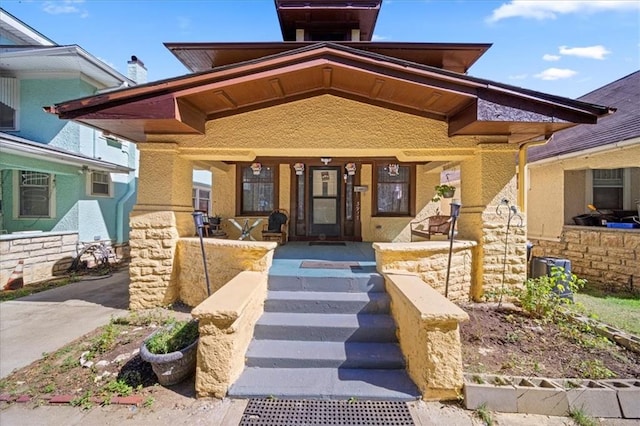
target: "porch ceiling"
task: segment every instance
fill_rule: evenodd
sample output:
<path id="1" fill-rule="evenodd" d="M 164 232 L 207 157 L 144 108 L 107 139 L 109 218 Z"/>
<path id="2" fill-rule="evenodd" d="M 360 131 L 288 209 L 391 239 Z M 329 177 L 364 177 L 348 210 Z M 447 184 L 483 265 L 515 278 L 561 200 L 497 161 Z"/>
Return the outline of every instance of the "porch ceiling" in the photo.
<path id="1" fill-rule="evenodd" d="M 48 109 L 64 119 L 74 119 L 131 140 L 144 141 L 147 135 L 170 134 L 204 134 L 206 121 L 327 93 L 449 123 L 449 136 L 464 135 L 503 135 L 515 142 L 549 134 L 577 123 L 596 123 L 597 117 L 609 113 L 608 108 L 503 85 L 436 68 L 404 61 L 331 43 L 320 43 L 315 45 L 282 54 L 217 69 L 58 104 Z"/>

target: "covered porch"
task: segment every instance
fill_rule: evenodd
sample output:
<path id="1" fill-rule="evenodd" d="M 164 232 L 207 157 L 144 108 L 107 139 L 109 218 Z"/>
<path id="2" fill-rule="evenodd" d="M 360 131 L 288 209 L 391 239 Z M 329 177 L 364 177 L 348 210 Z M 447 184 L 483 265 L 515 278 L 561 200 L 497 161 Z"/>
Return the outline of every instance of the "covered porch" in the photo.
<path id="1" fill-rule="evenodd" d="M 191 200 L 192 172 L 195 168 L 212 171 L 213 213 L 238 222 L 264 220 L 273 209 L 288 210 L 290 240 L 341 240 L 400 243 L 410 241 L 410 222 L 436 214 L 441 205 L 430 201 L 443 169 L 460 169 L 458 239 L 477 242 L 477 256 L 472 273 L 469 297 L 479 299 L 484 288 L 522 283 L 526 274 L 526 248 L 523 228 L 513 233 L 514 240 L 508 246 L 507 270 L 503 272 L 505 219 L 496 214 L 496 207 L 504 200 L 521 205 L 524 174 L 516 172 L 516 156 L 523 161 L 527 143 L 579 122 L 594 122 L 610 109 L 516 88 L 441 69 L 367 52 L 349 46 L 323 42 L 273 55 L 204 72 L 55 105 L 50 111 L 136 141 L 140 152 L 140 174 L 137 204 L 130 217 L 132 308 L 152 307 L 170 300 L 178 278 L 177 245 L 180 240 L 194 235 Z M 228 226 L 229 239 L 237 238 L 240 231 Z M 260 240 L 260 226 L 251 235 Z"/>

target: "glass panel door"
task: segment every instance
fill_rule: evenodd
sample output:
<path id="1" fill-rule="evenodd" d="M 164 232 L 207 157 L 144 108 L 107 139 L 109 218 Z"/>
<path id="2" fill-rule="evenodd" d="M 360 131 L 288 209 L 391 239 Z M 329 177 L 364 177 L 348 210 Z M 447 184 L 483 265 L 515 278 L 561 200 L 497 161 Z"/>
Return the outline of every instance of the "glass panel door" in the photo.
<path id="1" fill-rule="evenodd" d="M 340 227 L 340 211 L 341 167 L 310 167 L 310 231 L 308 235 L 322 237 L 337 237 L 341 236 Z"/>

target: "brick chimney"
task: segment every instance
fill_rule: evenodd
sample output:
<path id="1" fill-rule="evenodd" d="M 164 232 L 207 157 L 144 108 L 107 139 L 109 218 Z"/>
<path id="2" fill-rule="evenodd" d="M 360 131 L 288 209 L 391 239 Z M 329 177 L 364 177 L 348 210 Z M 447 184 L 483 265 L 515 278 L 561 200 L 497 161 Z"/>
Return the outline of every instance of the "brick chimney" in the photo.
<path id="1" fill-rule="evenodd" d="M 131 56 L 131 60 L 127 62 L 128 66 L 128 78 L 129 78 L 138 84 L 142 84 L 147 83 L 147 70 L 143 62 L 134 55 Z"/>

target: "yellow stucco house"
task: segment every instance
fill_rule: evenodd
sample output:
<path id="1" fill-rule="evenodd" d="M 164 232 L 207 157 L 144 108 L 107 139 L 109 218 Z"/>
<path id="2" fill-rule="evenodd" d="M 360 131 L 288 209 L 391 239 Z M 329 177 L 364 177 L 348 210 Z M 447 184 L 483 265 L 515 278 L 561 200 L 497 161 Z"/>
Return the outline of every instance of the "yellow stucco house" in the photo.
<path id="1" fill-rule="evenodd" d="M 640 71 L 637 71 L 581 97 L 581 101 L 606 104 L 616 108 L 616 113 L 599 121 L 596 125 L 581 125 L 556 133 L 547 144 L 529 149 L 527 169 L 528 184 L 526 189 L 528 226 L 528 237 L 535 245 L 533 249 L 534 256 L 563 258 L 571 261 L 573 272 L 593 283 L 621 289 L 634 290 L 640 282 L 640 150 Z M 589 204 L 599 210 L 589 211 Z"/>
<path id="2" fill-rule="evenodd" d="M 403 318 L 396 316 L 402 341 L 416 345 L 446 329 L 457 334 L 457 316 L 445 310 L 433 315 L 423 314 L 436 293 L 442 292 L 440 275 L 431 272 L 443 262 L 409 264 L 434 246 L 441 253 L 444 242 L 411 242 L 410 222 L 435 214 L 440 205 L 431 201 L 443 170 L 461 177 L 457 195 L 462 203 L 455 250 L 464 253 L 465 283 L 450 299 L 480 298 L 484 288 L 524 282 L 526 274 L 526 233 L 520 228 L 509 247 L 509 261 L 503 270 L 505 218 L 495 212 L 502 200 L 523 206 L 523 173 L 518 173 L 517 158 L 524 160 L 528 144 L 549 138 L 554 132 L 582 123 L 593 123 L 612 111 L 606 107 L 537 92 L 469 76 L 467 71 L 491 45 L 466 43 L 388 43 L 371 41 L 381 1 L 303 2 L 275 0 L 284 42 L 274 43 L 170 43 L 166 47 L 193 72 L 188 75 L 61 103 L 48 109 L 62 118 L 75 120 L 136 142 L 140 153 L 138 200 L 131 217 L 131 308 L 137 309 L 167 304 L 179 298 L 195 308 L 202 325 L 217 324 L 205 346 L 224 345 L 213 364 L 198 369 L 198 393 L 222 396 L 241 368 L 251 328 L 260 310 L 247 312 L 247 305 L 261 305 L 267 287 L 258 285 L 257 294 L 245 282 L 269 269 L 274 242 L 261 242 L 261 224 L 274 208 L 288 211 L 288 241 L 362 241 L 375 243 L 379 271 L 410 270 L 437 290 L 427 294 L 402 277 L 391 280 L 396 287 Z M 225 218 L 223 229 L 229 239 L 207 239 L 208 269 L 215 278 L 212 297 L 207 297 L 198 263 L 200 245 L 194 235 L 191 198 L 193 169 L 211 170 L 213 211 Z M 460 360 L 451 375 L 423 352 L 402 351 L 417 362 L 409 362 L 411 376 L 426 396 L 444 395 L 432 389 L 458 390 L 461 383 Z M 441 325 L 416 337 L 411 334 L 414 325 L 429 318 Z M 233 222 L 251 233 L 244 241 L 236 241 L 242 234 Z M 455 346 L 456 338 L 449 334 L 442 344 Z M 234 339 L 233 333 L 246 329 L 244 336 Z M 239 274 L 244 274 L 244 285 L 237 284 Z"/>

